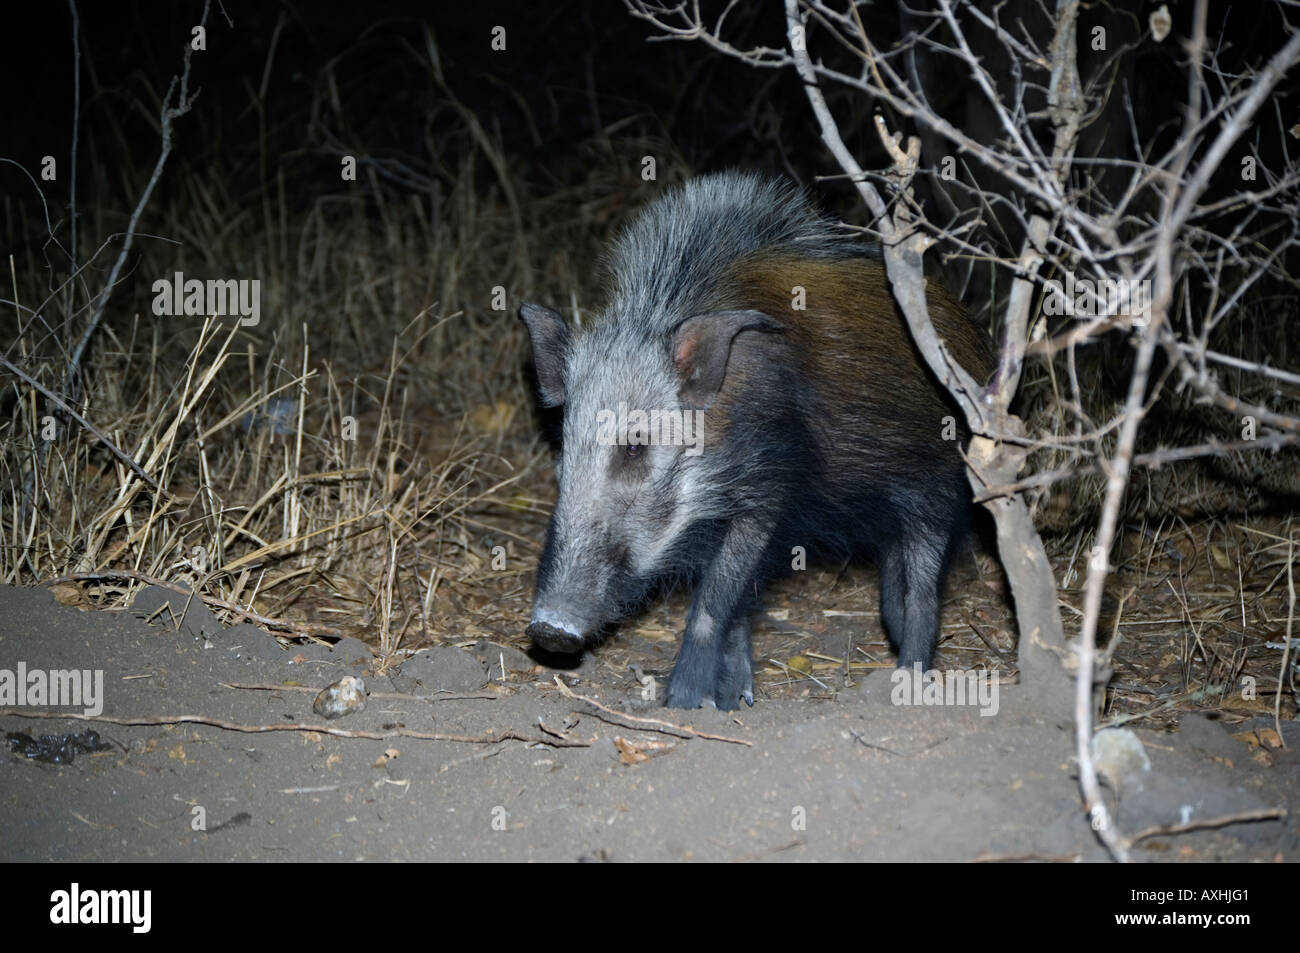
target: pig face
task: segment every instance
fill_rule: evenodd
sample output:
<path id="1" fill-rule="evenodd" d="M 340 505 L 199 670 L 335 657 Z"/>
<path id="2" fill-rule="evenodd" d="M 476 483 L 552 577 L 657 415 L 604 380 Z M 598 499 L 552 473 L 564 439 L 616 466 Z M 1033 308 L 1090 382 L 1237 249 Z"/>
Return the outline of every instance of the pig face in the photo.
<path id="1" fill-rule="evenodd" d="M 743 328 L 761 326 L 766 317 L 756 312 L 714 312 L 681 322 L 666 341 L 631 341 L 614 320 L 572 334 L 559 313 L 536 305 L 524 305 L 520 315 L 528 327 L 543 402 L 564 408 L 562 453 L 557 465 L 558 496 L 539 568 L 529 637 L 549 651 L 578 652 L 607 624 L 634 609 L 657 579 L 670 575 L 689 575 L 700 557 L 700 532 L 723 515 L 717 508 L 724 495 L 713 491 L 709 479 L 711 434 L 708 410 L 722 385 L 732 338 Z"/>

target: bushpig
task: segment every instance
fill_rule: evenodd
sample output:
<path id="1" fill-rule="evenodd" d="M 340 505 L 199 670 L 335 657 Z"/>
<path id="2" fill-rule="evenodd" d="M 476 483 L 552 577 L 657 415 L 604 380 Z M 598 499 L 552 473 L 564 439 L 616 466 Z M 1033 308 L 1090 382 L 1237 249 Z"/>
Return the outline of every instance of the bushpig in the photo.
<path id="1" fill-rule="evenodd" d="M 665 699 L 669 707 L 731 709 L 754 700 L 749 620 L 764 582 L 791 566 L 801 548 L 838 557 L 874 556 L 881 570 L 881 619 L 902 666 L 930 666 L 938 635 L 941 591 L 949 562 L 968 522 L 971 495 L 960 456 L 961 416 L 924 365 L 890 291 L 878 249 L 847 237 L 822 218 L 796 187 L 751 174 L 732 172 L 698 177 L 652 201 L 620 234 L 607 257 L 609 300 L 593 320 L 572 328 L 558 312 L 535 304 L 522 305 L 543 405 L 563 407 L 561 451 L 556 467 L 559 490 L 539 566 L 528 637 L 545 650 L 575 654 L 596 643 L 606 625 L 634 611 L 662 580 L 689 580 L 696 585 Z M 953 298 L 931 280 L 927 290 L 930 318 L 953 355 L 974 377 L 986 379 L 992 366 L 989 344 Z"/>

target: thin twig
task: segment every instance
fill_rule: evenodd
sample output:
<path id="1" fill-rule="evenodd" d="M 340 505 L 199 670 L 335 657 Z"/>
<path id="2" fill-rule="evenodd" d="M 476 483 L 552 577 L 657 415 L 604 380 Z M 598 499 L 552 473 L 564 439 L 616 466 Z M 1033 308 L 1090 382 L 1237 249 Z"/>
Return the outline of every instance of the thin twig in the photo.
<path id="1" fill-rule="evenodd" d="M 557 675 L 554 680 L 561 693 L 568 698 L 584 702 L 614 717 L 649 726 L 648 730 L 660 731 L 665 733 L 680 732 L 685 735 L 752 747 L 752 742 L 742 739 L 698 731 L 692 727 L 677 724 L 663 720 L 635 716 L 608 707 L 590 697 L 574 693 Z"/>
<path id="2" fill-rule="evenodd" d="M 1128 838 L 1127 843 L 1131 846 L 1142 840 L 1153 836 L 1185 833 L 1197 830 L 1217 828 L 1233 824 L 1286 818 L 1289 812 L 1282 808 L 1265 808 L 1236 813 L 1217 817 L 1177 824 L 1152 826 L 1141 831 Z"/>
<path id="3" fill-rule="evenodd" d="M 473 700 L 498 700 L 503 696 L 494 692 L 482 692 L 458 694 L 440 694 L 420 695 L 398 692 L 367 692 L 367 699 L 383 699 L 406 700 L 426 702 Z M 308 686 L 273 684 L 250 684 L 221 682 L 221 686 L 234 690 L 281 692 L 318 693 L 319 689 Z"/>
<path id="4" fill-rule="evenodd" d="M 357 729 L 351 730 L 299 723 L 243 724 L 201 715 L 166 715 L 135 718 L 125 718 L 101 715 L 93 716 L 76 713 L 36 712 L 24 709 L 0 708 L 0 716 L 55 720 L 63 719 L 131 726 L 163 726 L 177 724 L 199 724 L 242 733 L 296 732 L 329 734 L 337 737 L 379 740 L 396 737 L 406 737 L 424 740 L 477 744 L 494 744 L 508 740 L 516 740 L 532 744 L 543 744 L 554 747 L 590 747 L 592 741 L 579 741 L 531 735 L 512 729 L 504 729 L 491 734 L 474 736 L 422 731 L 402 727 L 379 731 Z"/>
<path id="5" fill-rule="evenodd" d="M 184 57 L 184 68 L 179 78 L 173 78 L 163 98 L 159 116 L 160 120 L 161 148 L 151 176 L 134 209 L 123 237 L 123 245 L 100 294 L 93 314 L 71 355 L 65 377 L 64 392 L 76 394 L 76 381 L 81 361 L 91 338 L 101 322 L 110 298 L 129 255 L 140 219 L 161 176 L 173 146 L 173 122 L 188 113 L 199 92 L 190 93 L 189 84 L 192 62 L 193 46 L 186 42 Z M 210 0 L 205 1 L 199 25 L 205 27 L 209 12 Z M 180 82 L 175 106 L 172 105 L 172 95 Z"/>
<path id="6" fill-rule="evenodd" d="M 76 411 L 62 398 L 14 365 L 4 357 L 0 357 L 0 365 L 8 370 L 54 403 L 107 448 L 138 476 L 155 490 L 161 492 L 161 487 L 133 458 Z"/>

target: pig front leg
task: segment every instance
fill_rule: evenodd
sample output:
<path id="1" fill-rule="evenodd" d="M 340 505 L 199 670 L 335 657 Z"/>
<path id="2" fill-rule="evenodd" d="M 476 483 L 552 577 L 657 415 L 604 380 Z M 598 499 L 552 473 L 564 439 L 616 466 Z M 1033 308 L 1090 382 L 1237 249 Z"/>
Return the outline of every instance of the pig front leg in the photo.
<path id="1" fill-rule="evenodd" d="M 738 700 L 743 699 L 748 706 L 753 706 L 753 665 L 748 612 L 743 611 L 733 622 L 729 630 L 721 652 L 716 681 L 715 701 L 720 709 L 727 710 L 739 707 Z"/>
<path id="2" fill-rule="evenodd" d="M 715 707 L 727 711 L 737 707 L 741 698 L 753 704 L 752 663 L 748 610 L 756 576 L 771 535 L 770 529 L 756 519 L 735 519 L 728 528 L 718 552 L 699 583 L 690 607 L 682 643 L 668 685 L 665 705 L 675 708 Z"/>

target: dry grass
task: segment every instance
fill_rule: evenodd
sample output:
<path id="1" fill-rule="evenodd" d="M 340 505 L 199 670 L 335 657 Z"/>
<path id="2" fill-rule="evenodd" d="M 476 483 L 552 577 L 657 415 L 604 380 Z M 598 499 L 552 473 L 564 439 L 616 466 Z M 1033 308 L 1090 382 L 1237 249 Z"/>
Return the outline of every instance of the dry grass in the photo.
<path id="1" fill-rule="evenodd" d="M 627 207 L 626 181 L 595 172 L 539 197 L 510 173 L 492 137 L 480 129 L 450 178 L 398 189 L 365 163 L 359 181 L 304 205 L 282 172 L 265 179 L 252 197 L 231 191 L 239 177 L 219 164 L 176 165 L 172 190 L 149 208 L 148 232 L 171 240 L 141 239 L 130 277 L 114 290 L 105 319 L 80 369 L 80 391 L 74 402 L 65 385 L 71 343 L 88 321 L 114 248 L 92 236 L 109 234 L 125 216 L 103 206 L 86 210 L 78 274 L 55 288 L 46 285 L 52 235 L 37 235 L 9 260 L 14 306 L 3 321 L 12 367 L 0 406 L 0 582 L 23 584 L 76 581 L 96 607 L 121 606 L 151 579 L 190 587 L 230 622 L 251 618 L 292 637 L 361 636 L 386 656 L 435 640 L 516 633 L 551 494 L 549 449 L 541 439 L 515 310 L 524 295 L 581 308 L 592 289 L 591 263 L 603 236 Z M 245 327 L 228 317 L 154 317 L 151 282 L 177 272 L 189 277 L 258 279 L 262 290 L 260 324 Z M 10 207 L 8 234 L 32 234 L 32 209 Z M 69 402 L 92 430 L 65 414 Z M 126 181 L 127 194 L 138 194 L 143 182 Z"/>
<path id="2" fill-rule="evenodd" d="M 483 531 L 493 517 L 509 514 L 505 524 L 540 520 L 542 505 L 520 488 L 546 456 L 530 432 L 528 392 L 521 375 L 521 340 L 511 316 L 472 304 L 464 286 L 491 287 L 479 247 L 460 233 L 485 228 L 474 205 L 465 219 L 444 217 L 433 246 L 445 252 L 430 261 L 430 238 L 416 214 L 389 214 L 378 228 L 366 220 L 365 199 L 357 199 L 347 222 L 321 228 L 324 200 L 303 218 L 256 237 L 235 230 L 194 244 L 208 253 L 173 267 L 193 275 L 223 275 L 222 264 L 253 252 L 241 275 L 264 275 L 263 322 L 253 329 L 210 318 L 129 317 L 108 325 L 85 370 L 81 414 L 137 464 L 129 468 L 87 431 L 58 415 L 48 441 L 50 407 L 33 388 L 7 403 L 0 477 L 6 488 L 0 578 L 12 583 L 97 574 L 93 594 L 104 605 L 126 598 L 141 577 L 183 581 L 201 594 L 284 621 L 285 631 L 365 631 L 387 652 L 416 632 L 427 632 L 430 607 L 444 584 L 465 581 L 481 571 Z M 46 370 L 46 387 L 56 389 L 61 370 L 56 360 L 40 361 L 39 323 L 24 312 L 19 317 L 20 364 Z M 531 538 L 503 526 L 495 531 L 515 549 L 533 546 Z M 286 275 L 285 234 L 294 233 L 296 268 Z M 214 224 L 202 216 L 175 229 L 201 231 Z M 32 300 L 16 281 L 17 301 Z"/>
<path id="3" fill-rule="evenodd" d="M 1300 524 L 1293 514 L 1191 521 L 1173 518 L 1146 525 L 1133 525 L 1126 538 L 1124 562 L 1117 567 L 1106 626 L 1115 677 L 1109 686 L 1108 711 L 1122 720 L 1145 716 L 1170 725 L 1184 710 L 1214 710 L 1233 722 L 1264 712 L 1294 719 L 1297 676 L 1294 647 L 1289 654 L 1289 674 L 1282 670 L 1284 642 L 1295 633 L 1296 610 L 1293 583 L 1300 546 Z M 1081 604 L 1076 592 L 1063 594 L 1073 607 Z"/>

